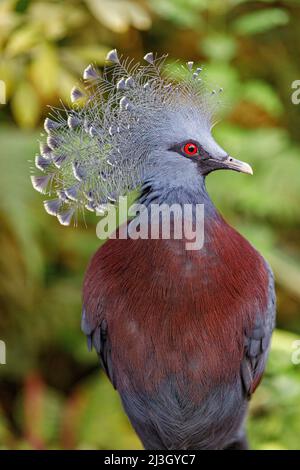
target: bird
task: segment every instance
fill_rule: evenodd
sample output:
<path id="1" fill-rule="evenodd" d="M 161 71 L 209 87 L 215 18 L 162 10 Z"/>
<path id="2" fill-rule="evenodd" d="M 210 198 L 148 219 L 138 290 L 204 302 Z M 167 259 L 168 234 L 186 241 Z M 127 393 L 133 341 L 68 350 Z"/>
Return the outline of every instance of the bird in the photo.
<path id="1" fill-rule="evenodd" d="M 268 263 L 258 251 L 225 220 L 212 201 L 206 187 L 206 177 L 216 170 L 231 170 L 247 174 L 253 173 L 250 165 L 231 156 L 217 144 L 212 133 L 220 103 L 220 90 L 210 90 L 201 68 L 190 61 L 174 70 L 167 67 L 166 56 L 159 57 L 150 52 L 145 55 L 142 64 L 124 58 L 114 49 L 108 53 L 105 69 L 101 72 L 92 64 L 85 69 L 82 83 L 71 90 L 72 109 L 54 109 L 45 122 L 46 142 L 42 142 L 34 164 L 43 174 L 31 176 L 33 187 L 40 192 L 55 197 L 44 201 L 46 211 L 64 225 L 77 224 L 79 216 L 87 210 L 99 213 L 110 205 L 116 205 L 120 196 L 136 191 L 136 203 L 152 214 L 155 207 L 192 207 L 189 215 L 183 214 L 182 224 L 188 219 L 204 234 L 201 246 L 188 249 L 189 236 L 174 237 L 176 216 L 170 218 L 170 237 L 163 237 L 159 225 L 163 218 L 146 220 L 147 229 L 158 228 L 158 237 L 130 236 L 133 222 L 140 219 L 137 215 L 120 227 L 93 255 L 84 277 L 81 327 L 90 349 L 95 348 L 101 365 L 121 399 L 124 410 L 146 450 L 244 450 L 249 448 L 245 427 L 249 401 L 263 377 L 275 322 L 276 302 L 273 273 Z M 197 207 L 203 207 L 203 218 L 197 219 Z"/>

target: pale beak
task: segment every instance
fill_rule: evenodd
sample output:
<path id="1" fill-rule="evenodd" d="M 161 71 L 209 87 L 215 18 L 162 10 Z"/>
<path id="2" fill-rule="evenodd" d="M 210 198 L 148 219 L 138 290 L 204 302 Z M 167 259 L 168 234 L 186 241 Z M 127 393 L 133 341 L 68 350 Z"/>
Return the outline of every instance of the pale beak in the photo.
<path id="1" fill-rule="evenodd" d="M 234 157 L 228 156 L 223 161 L 224 169 L 229 169 L 248 174 L 253 175 L 253 171 L 251 167 L 248 163 L 232 158 Z"/>

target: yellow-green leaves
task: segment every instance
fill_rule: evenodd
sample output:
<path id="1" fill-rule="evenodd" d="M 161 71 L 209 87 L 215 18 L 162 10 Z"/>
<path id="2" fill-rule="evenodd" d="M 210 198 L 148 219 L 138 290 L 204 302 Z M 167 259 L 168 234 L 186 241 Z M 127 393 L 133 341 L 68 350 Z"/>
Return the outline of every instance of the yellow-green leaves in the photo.
<path id="1" fill-rule="evenodd" d="M 248 35 L 266 32 L 276 27 L 286 25 L 289 21 L 289 15 L 287 11 L 283 9 L 279 8 L 269 8 L 267 9 L 257 10 L 243 15 L 235 21 L 234 28 L 236 32 L 244 35 Z"/>
<path id="2" fill-rule="evenodd" d="M 10 37 L 8 41 L 7 45 L 5 49 L 5 55 L 9 57 L 14 57 L 21 54 L 25 53 L 38 43 L 41 40 L 42 36 L 39 30 L 36 26 L 37 25 L 29 24 L 15 31 Z"/>
<path id="3" fill-rule="evenodd" d="M 14 117 L 18 125 L 23 128 L 32 128 L 38 124 L 40 116 L 40 101 L 37 93 L 35 89 L 31 83 L 27 81 L 21 81 L 18 86 L 13 96 L 11 105 Z"/>
<path id="4" fill-rule="evenodd" d="M 45 114 L 47 104 L 55 105 L 62 99 L 69 104 L 70 90 L 77 82 L 87 64 L 92 62 L 100 66 L 104 64 L 107 53 L 112 47 L 114 39 L 112 34 L 125 33 L 131 28 L 146 30 L 150 28 L 152 24 L 150 9 L 145 2 L 137 0 L 71 0 L 67 2 L 51 0 L 33 0 L 29 2 L 18 2 L 14 0 L 0 0 L 0 78 L 6 85 L 7 108 L 11 107 L 13 117 L 18 125 L 24 128 L 35 127 L 39 122 L 39 117 Z"/>
<path id="5" fill-rule="evenodd" d="M 85 0 L 88 6 L 96 18 L 106 27 L 112 31 L 118 33 L 123 33 L 127 31 L 131 25 L 138 29 L 145 30 L 150 28 L 151 24 L 151 17 L 147 10 L 135 1 L 129 0 L 114 0 L 113 5 L 110 0 Z"/>
<path id="6" fill-rule="evenodd" d="M 201 50 L 205 55 L 207 57 L 211 59 L 223 61 L 229 61 L 233 59 L 236 53 L 237 49 L 237 42 L 234 37 L 228 34 L 216 33 L 207 36 L 201 40 L 200 44 Z"/>
<path id="7" fill-rule="evenodd" d="M 59 74 L 59 61 L 58 52 L 55 47 L 47 44 L 43 44 L 37 48 L 36 48 L 32 56 L 32 61 L 29 67 L 29 74 L 36 90 L 46 99 L 54 99 L 57 91 Z"/>
<path id="8" fill-rule="evenodd" d="M 4 0 L 0 2 L 0 50 L 14 28 L 18 25 L 20 21 L 19 17 L 13 9 L 13 0 Z"/>

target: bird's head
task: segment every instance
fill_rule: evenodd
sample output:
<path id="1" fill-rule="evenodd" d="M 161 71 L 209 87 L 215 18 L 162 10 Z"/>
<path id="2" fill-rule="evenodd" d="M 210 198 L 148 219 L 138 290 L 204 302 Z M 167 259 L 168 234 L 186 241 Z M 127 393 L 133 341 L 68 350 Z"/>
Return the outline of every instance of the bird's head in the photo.
<path id="1" fill-rule="evenodd" d="M 176 102 L 171 104 L 170 109 L 166 108 L 160 111 L 156 119 L 151 120 L 156 124 L 149 126 L 147 140 L 148 165 L 145 169 L 145 177 L 160 182 L 161 187 L 185 186 L 189 187 L 192 183 L 199 184 L 210 172 L 221 169 L 225 169 L 250 174 L 254 174 L 250 165 L 234 158 L 219 146 L 212 135 L 212 126 L 211 117 L 203 107 L 203 103 L 187 102 L 177 98 Z M 150 135 L 152 144 L 149 145 Z"/>
<path id="2" fill-rule="evenodd" d="M 44 173 L 32 176 L 33 185 L 39 192 L 56 196 L 44 203 L 48 213 L 56 215 L 62 224 L 68 225 L 75 214 L 82 209 L 95 210 L 103 204 L 117 200 L 121 196 L 151 180 L 163 191 L 176 187 L 187 188 L 201 184 L 208 173 L 218 169 L 227 169 L 252 174 L 252 169 L 248 164 L 235 159 L 220 147 L 213 138 L 211 131 L 219 104 L 219 91 L 209 90 L 201 78 L 201 69 L 190 62 L 182 69 L 182 77 L 162 74 L 163 58 L 155 59 L 151 52 L 144 57 L 146 65 L 134 64 L 120 59 L 115 49 L 106 56 L 109 63 L 102 75 L 91 65 L 84 70 L 85 88 L 74 87 L 70 95 L 75 107 L 64 112 L 53 110 L 52 117 L 45 120 L 46 143 L 41 143 L 41 152 L 36 156 L 35 165 Z"/>

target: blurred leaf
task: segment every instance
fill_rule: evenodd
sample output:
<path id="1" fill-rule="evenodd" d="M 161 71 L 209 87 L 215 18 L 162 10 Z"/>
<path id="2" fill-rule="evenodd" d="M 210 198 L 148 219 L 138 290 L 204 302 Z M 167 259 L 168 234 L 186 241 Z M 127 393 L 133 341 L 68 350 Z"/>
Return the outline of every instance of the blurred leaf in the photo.
<path id="1" fill-rule="evenodd" d="M 237 158 L 254 160 L 257 164 L 267 159 L 267 165 L 274 156 L 275 155 L 282 155 L 287 150 L 289 143 L 289 137 L 287 133 L 284 129 L 277 128 L 255 129 L 245 129 L 222 121 L 214 130 L 216 137 L 229 152 L 237 156 Z"/>
<path id="2" fill-rule="evenodd" d="M 85 0 L 88 6 L 97 19 L 105 26 L 109 29 L 117 33 L 125 33 L 131 25 L 135 26 L 138 29 L 148 29 L 151 25 L 151 17 L 145 9 L 137 3 L 130 0 L 114 0 L 112 9 L 112 4 L 110 0 Z"/>
<path id="3" fill-rule="evenodd" d="M 262 81 L 256 80 L 252 80 L 245 83 L 243 87 L 243 92 L 241 96 L 243 99 L 247 100 L 256 104 L 267 111 L 271 116 L 277 117 L 281 115 L 283 111 L 283 107 L 278 95 L 272 87 L 267 83 Z"/>
<path id="4" fill-rule="evenodd" d="M 127 2 L 128 14 L 131 20 L 132 25 L 136 28 L 140 30 L 146 30 L 150 28 L 152 24 L 151 16 L 149 14 L 146 10 L 137 3 L 131 2 Z"/>
<path id="5" fill-rule="evenodd" d="M 219 113 L 219 117 L 227 114 L 229 109 L 231 110 L 235 103 L 239 100 L 241 91 L 242 89 L 239 75 L 235 67 L 231 65 L 224 62 L 217 62 L 213 61 L 205 65 L 204 70 L 205 77 L 211 89 L 215 89 L 217 90 L 221 87 L 224 91 L 220 97 L 218 115 Z"/>
<path id="6" fill-rule="evenodd" d="M 40 116 L 40 103 L 39 98 L 34 87 L 30 83 L 26 81 L 21 81 L 12 99 L 12 110 L 15 118 L 20 127 L 25 128 L 31 128 L 35 127 L 39 120 Z"/>
<path id="7" fill-rule="evenodd" d="M 17 420 L 21 429 L 23 428 L 24 433 L 32 448 L 39 449 L 47 448 L 51 447 L 51 442 L 57 442 L 59 436 L 61 416 L 61 408 L 63 401 L 59 394 L 47 387 L 43 382 L 40 376 L 36 374 L 30 374 L 26 379 L 22 393 L 19 398 L 15 412 Z"/>
<path id="8" fill-rule="evenodd" d="M 20 17 L 15 13 L 14 8 L 14 0 L 3 0 L 0 4 L 0 48 L 2 47 L 5 41 L 9 35 L 20 22 Z"/>
<path id="9" fill-rule="evenodd" d="M 88 46 L 84 46 L 74 47 L 68 50 L 68 53 L 73 55 L 73 61 L 78 60 L 78 58 L 82 59 L 83 63 L 85 64 L 91 63 L 103 66 L 105 62 L 107 54 L 111 48 L 103 46 L 96 44 L 89 44 Z M 64 49 L 64 53 L 67 51 Z"/>
<path id="10" fill-rule="evenodd" d="M 151 0 L 151 8 L 153 8 L 155 12 L 165 19 L 170 21 L 182 27 L 193 28 L 199 27 L 202 23 L 202 18 L 198 13 L 204 9 L 206 5 L 206 1 L 200 0 L 159 0 Z"/>
<path id="11" fill-rule="evenodd" d="M 219 60 L 223 61 L 228 62 L 233 59 L 236 53 L 237 49 L 237 44 L 235 38 L 231 36 L 224 34 L 212 34 L 205 37 L 201 40 L 200 44 L 202 52 L 209 58 L 215 60 Z"/>
<path id="12" fill-rule="evenodd" d="M 277 282 L 283 286 L 287 291 L 291 292 L 294 296 L 300 300 L 300 293 L 299 289 L 300 281 L 300 269 L 299 267 L 300 263 L 300 259 L 295 259 L 281 251 L 277 249 L 270 252 L 268 256 L 269 260 L 272 265 L 276 275 Z"/>
<path id="13" fill-rule="evenodd" d="M 276 236 L 270 226 L 267 226 L 266 224 L 255 222 L 254 223 L 248 222 L 242 219 L 237 219 L 234 224 L 238 231 L 252 243 L 258 251 L 260 251 L 270 262 L 269 254 L 276 244 Z"/>
<path id="14" fill-rule="evenodd" d="M 72 103 L 70 97 L 70 93 L 73 87 L 76 83 L 77 81 L 77 77 L 70 73 L 66 70 L 61 68 L 58 72 L 58 84 L 57 89 L 59 94 L 64 102 L 65 103 L 70 107 Z"/>
<path id="15" fill-rule="evenodd" d="M 30 167 L 28 159 L 33 156 L 37 148 L 37 141 L 38 135 L 36 132 L 30 133 L 26 133 L 15 129 L 1 128 L 0 135 L 2 154 L 0 160 L 0 173 L 1 177 L 0 192 L 0 207 L 1 213 L 10 223 L 13 229 L 15 235 L 22 245 L 21 254 L 26 260 L 25 264 L 28 270 L 39 277 L 41 265 L 40 253 L 35 239 L 35 235 L 37 227 L 36 221 L 42 222 L 43 215 L 43 211 L 39 211 L 35 219 L 36 208 L 40 201 L 36 194 L 32 192 L 32 187 L 29 176 L 29 171 Z M 13 187 L 14 198 L 10 196 Z"/>
<path id="16" fill-rule="evenodd" d="M 66 2 L 39 1 L 35 1 L 30 3 L 30 9 L 29 13 L 33 23 L 42 31 L 47 39 L 58 40 L 63 38 L 74 28 L 80 28 L 88 19 L 87 15 L 77 2 L 71 2 L 70 4 Z"/>
<path id="17" fill-rule="evenodd" d="M 35 25 L 31 24 L 24 26 L 16 31 L 14 33 L 10 38 L 6 47 L 5 53 L 10 57 L 16 56 L 28 51 L 40 41 L 42 36 L 39 30 Z"/>
<path id="18" fill-rule="evenodd" d="M 53 98 L 57 89 L 58 81 L 58 59 L 56 49 L 46 44 L 42 44 L 39 48 L 35 50 L 31 64 L 29 72 L 32 80 L 35 87 L 39 92 L 45 99 L 49 99 Z"/>
<path id="19" fill-rule="evenodd" d="M 267 9 L 259 10 L 245 14 L 236 20 L 233 25 L 235 31 L 240 34 L 249 35 L 266 32 L 276 27 L 286 25 L 289 21 L 289 14 L 286 10 L 278 8 L 269 8 Z"/>
<path id="20" fill-rule="evenodd" d="M 250 403 L 250 415 L 251 419 L 248 422 L 248 429 L 252 446 L 257 449 L 299 449 L 299 437 L 300 428 L 298 399 L 300 395 L 299 369 L 291 363 L 292 345 L 297 338 L 294 334 L 277 330 L 273 335 L 271 352 L 267 367 L 267 371 L 265 377 L 253 397 Z"/>

